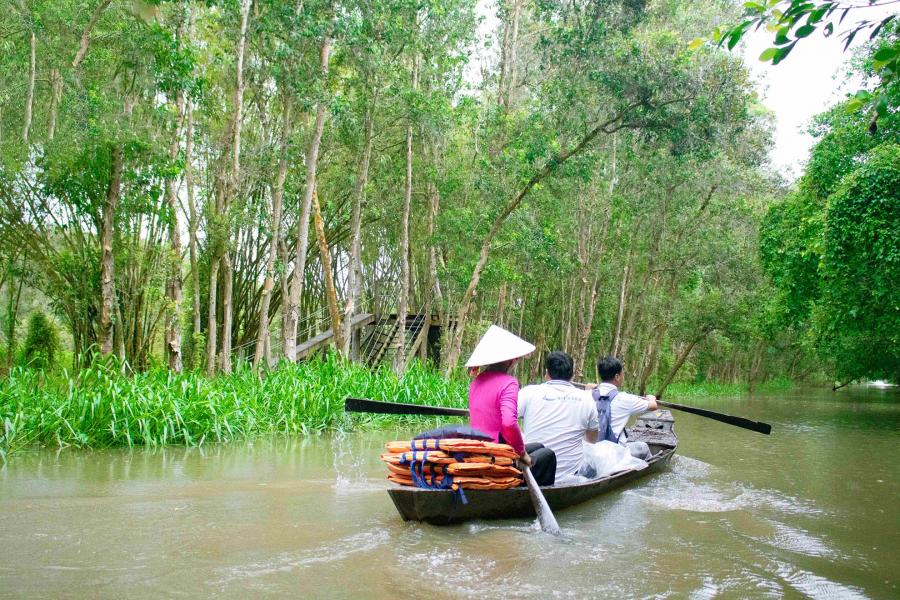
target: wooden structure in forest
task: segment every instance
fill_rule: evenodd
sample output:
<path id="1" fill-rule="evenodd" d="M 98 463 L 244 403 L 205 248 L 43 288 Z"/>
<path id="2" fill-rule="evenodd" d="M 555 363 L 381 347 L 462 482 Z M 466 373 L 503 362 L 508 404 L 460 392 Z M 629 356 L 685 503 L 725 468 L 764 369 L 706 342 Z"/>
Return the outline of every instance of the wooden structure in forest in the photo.
<path id="1" fill-rule="evenodd" d="M 360 313 L 352 317 L 350 326 L 351 336 L 350 353 L 353 360 L 359 361 L 371 366 L 375 366 L 389 359 L 393 361 L 400 350 L 401 324 L 403 332 L 403 354 L 402 363 L 404 367 L 416 356 L 430 359 L 437 364 L 440 360 L 440 342 L 442 329 L 445 325 L 437 315 L 433 315 L 429 318 L 422 314 L 408 314 L 405 319 L 399 319 L 396 313 L 384 314 L 378 317 L 370 313 Z M 334 342 L 334 333 L 332 329 L 328 329 L 296 345 L 296 354 L 298 361 L 307 358 L 317 351 L 325 348 Z"/>
<path id="2" fill-rule="evenodd" d="M 296 356 L 298 360 L 306 358 L 316 351 L 330 344 L 335 334 L 331 328 L 326 330 L 299 344 L 296 349 Z M 361 328 L 374 322 L 375 316 L 368 313 L 354 315 L 351 320 L 351 332 L 356 333 Z"/>

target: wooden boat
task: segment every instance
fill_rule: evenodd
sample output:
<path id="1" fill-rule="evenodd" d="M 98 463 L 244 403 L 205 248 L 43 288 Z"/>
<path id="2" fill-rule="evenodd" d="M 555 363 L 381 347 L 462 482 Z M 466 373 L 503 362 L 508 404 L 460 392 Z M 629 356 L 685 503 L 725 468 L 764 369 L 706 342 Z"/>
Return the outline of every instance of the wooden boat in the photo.
<path id="1" fill-rule="evenodd" d="M 532 518 L 536 516 L 527 488 L 523 486 L 505 490 L 465 490 L 466 503 L 463 503 L 458 493 L 448 490 L 437 490 L 398 486 L 387 491 L 403 519 L 442 525 L 478 519 Z M 659 471 L 665 468 L 676 451 L 677 439 L 673 429 L 674 420 L 670 412 L 664 410 L 642 414 L 628 433 L 630 441 L 643 441 L 648 444 L 653 454 L 646 468 L 639 470 L 630 470 L 614 473 L 583 483 L 548 486 L 540 488 L 554 512 L 586 501 Z"/>

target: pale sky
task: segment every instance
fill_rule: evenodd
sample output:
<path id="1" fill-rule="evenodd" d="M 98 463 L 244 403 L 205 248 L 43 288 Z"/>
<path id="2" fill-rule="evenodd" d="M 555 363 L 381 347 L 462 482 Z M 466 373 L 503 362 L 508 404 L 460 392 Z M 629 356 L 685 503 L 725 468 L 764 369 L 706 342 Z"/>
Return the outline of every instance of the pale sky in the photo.
<path id="1" fill-rule="evenodd" d="M 764 104 L 775 113 L 776 124 L 772 164 L 789 180 L 794 180 L 801 173 L 814 139 L 806 133 L 807 125 L 814 116 L 858 89 L 860 81 L 846 82 L 847 67 L 853 48 L 868 40 L 868 32 L 861 32 L 848 51 L 843 53 L 843 43 L 837 32 L 829 38 L 824 38 L 818 31 L 796 45 L 790 55 L 777 66 L 761 62 L 757 58 L 767 48 L 771 47 L 774 35 L 764 29 L 747 34 L 743 55 Z M 856 21 L 848 18 L 839 31 L 843 31 L 848 24 Z M 874 10 L 867 17 L 880 14 Z"/>

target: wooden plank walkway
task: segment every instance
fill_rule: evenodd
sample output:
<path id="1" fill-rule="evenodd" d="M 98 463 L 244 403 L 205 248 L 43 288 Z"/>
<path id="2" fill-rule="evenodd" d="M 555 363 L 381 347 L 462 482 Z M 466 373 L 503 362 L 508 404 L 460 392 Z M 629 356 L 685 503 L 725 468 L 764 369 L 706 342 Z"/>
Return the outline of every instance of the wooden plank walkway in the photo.
<path id="1" fill-rule="evenodd" d="M 329 329 L 321 333 L 298 345 L 296 351 L 297 360 L 305 358 L 313 352 L 329 343 L 334 334 L 332 330 Z M 366 313 L 362 313 L 353 316 L 351 319 L 351 331 L 365 326 L 373 322 L 375 318 L 373 314 Z"/>

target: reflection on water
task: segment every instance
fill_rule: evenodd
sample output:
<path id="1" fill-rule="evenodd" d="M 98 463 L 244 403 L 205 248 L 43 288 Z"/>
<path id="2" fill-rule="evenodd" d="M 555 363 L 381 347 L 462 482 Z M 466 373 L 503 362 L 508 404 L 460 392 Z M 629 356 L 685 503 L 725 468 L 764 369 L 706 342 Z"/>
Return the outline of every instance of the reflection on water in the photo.
<path id="1" fill-rule="evenodd" d="M 385 491 L 388 487 L 378 456 L 385 440 L 406 437 L 410 432 L 357 433 L 185 449 L 23 452 L 0 472 L 0 597 L 171 597 L 176 596 L 356 598 L 432 597 L 565 598 L 601 597 L 716 598 L 728 597 L 898 598 L 896 547 L 900 546 L 900 529 L 894 505 L 900 492 L 900 468 L 893 459 L 900 440 L 900 395 L 892 391 L 847 390 L 839 394 L 795 392 L 785 397 L 719 398 L 702 401 L 702 406 L 773 423 L 775 433 L 769 438 L 690 415 L 675 415 L 681 446 L 669 469 L 633 486 L 558 514 L 563 537 L 544 536 L 534 521 L 475 522 L 444 528 L 400 521 Z"/>

